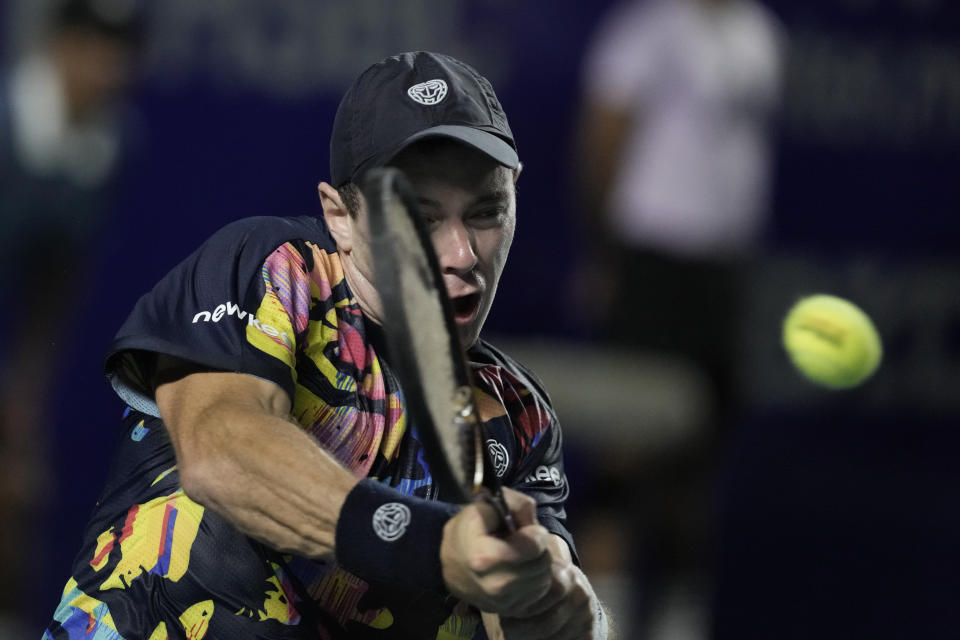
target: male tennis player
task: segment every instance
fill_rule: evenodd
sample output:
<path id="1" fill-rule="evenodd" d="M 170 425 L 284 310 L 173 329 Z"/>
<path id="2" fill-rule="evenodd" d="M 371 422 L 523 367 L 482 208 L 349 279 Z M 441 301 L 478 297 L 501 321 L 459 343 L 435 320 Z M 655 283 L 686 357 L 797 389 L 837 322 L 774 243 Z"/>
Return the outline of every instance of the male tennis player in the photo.
<path id="1" fill-rule="evenodd" d="M 491 637 L 578 639 L 603 636 L 603 615 L 589 584 L 573 560 L 573 542 L 563 523 L 567 488 L 562 464 L 560 430 L 542 387 L 528 370 L 479 339 L 514 234 L 515 185 L 521 167 L 510 127 L 490 84 L 469 66 L 447 56 L 421 52 L 396 55 L 368 68 L 350 87 L 337 111 L 331 142 L 331 181 L 318 186 L 324 216 L 244 219 L 220 230 L 141 298 L 117 336 L 105 368 L 114 388 L 128 405 L 118 459 L 86 532 L 84 543 L 45 638 L 405 638 Z M 499 520 L 491 506 L 479 503 L 459 508 L 440 500 L 388 362 L 383 359 L 383 318 L 365 231 L 366 204 L 356 186 L 365 170 L 389 164 L 403 169 L 413 185 L 427 219 L 461 338 L 468 350 L 490 449 L 519 530 L 498 536 Z"/>

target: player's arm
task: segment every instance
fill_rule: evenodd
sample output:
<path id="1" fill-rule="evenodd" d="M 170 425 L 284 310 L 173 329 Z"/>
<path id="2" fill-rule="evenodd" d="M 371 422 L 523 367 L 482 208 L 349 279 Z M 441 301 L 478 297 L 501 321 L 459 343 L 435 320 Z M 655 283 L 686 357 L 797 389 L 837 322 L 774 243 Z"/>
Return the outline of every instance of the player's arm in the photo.
<path id="1" fill-rule="evenodd" d="M 183 373 L 184 363 L 161 357 L 157 371 L 156 402 L 174 446 L 184 493 L 229 520 L 237 529 L 277 550 L 315 558 L 333 551 L 336 521 L 346 497 L 358 480 L 289 419 L 290 399 L 276 383 L 246 374 L 207 371 Z"/>
<path id="2" fill-rule="evenodd" d="M 172 439 L 185 494 L 218 513 L 239 530 L 277 550 L 315 558 L 334 551 L 338 524 L 350 494 L 354 506 L 376 491 L 390 492 L 389 500 L 404 498 L 377 483 L 368 483 L 357 492 L 358 480 L 289 419 L 290 401 L 285 392 L 274 383 L 246 374 L 204 371 L 183 373 L 184 363 L 162 358 L 158 369 L 157 404 Z M 438 528 L 436 546 L 418 545 L 412 557 L 399 557 L 397 564 L 423 562 L 397 578 L 411 580 L 416 572 L 429 574 L 429 563 L 438 564 L 443 588 L 476 606 L 505 614 L 523 611 L 529 598 L 543 596 L 551 584 L 550 559 L 547 550 L 550 534 L 536 522 L 534 500 L 511 491 L 507 503 L 521 527 L 507 539 L 497 536 L 498 518 L 489 505 L 468 505 Z M 375 556 L 384 550 L 362 546 L 379 542 L 369 534 L 350 538 L 350 557 Z M 369 529 L 370 514 L 358 519 Z M 392 567 L 381 564 L 376 569 L 390 571 Z"/>

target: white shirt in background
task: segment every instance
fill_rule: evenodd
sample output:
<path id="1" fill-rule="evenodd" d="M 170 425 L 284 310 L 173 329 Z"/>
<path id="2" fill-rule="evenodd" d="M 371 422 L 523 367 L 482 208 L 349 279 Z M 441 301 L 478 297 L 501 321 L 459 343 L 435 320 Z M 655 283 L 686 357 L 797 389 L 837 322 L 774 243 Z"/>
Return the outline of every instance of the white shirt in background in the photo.
<path id="1" fill-rule="evenodd" d="M 585 62 L 584 88 L 590 101 L 630 111 L 636 124 L 624 144 L 624 151 L 611 193 L 611 229 L 629 245 L 656 248 L 672 254 L 706 257 L 722 257 L 742 254 L 754 244 L 765 220 L 771 168 L 767 125 L 777 101 L 781 68 L 780 28 L 771 13 L 753 1 L 741 0 L 702 2 L 696 0 L 659 0 L 644 2 L 629 2 L 614 9 L 601 24 Z"/>

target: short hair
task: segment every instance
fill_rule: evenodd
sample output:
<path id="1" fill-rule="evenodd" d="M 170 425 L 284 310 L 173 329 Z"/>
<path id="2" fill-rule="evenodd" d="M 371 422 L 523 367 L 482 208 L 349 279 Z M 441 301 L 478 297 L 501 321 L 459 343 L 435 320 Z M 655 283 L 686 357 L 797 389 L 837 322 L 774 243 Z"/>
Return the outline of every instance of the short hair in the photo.
<path id="1" fill-rule="evenodd" d="M 361 192 L 358 186 L 352 182 L 347 182 L 337 189 L 340 198 L 347 210 L 349 214 L 352 218 L 356 218 L 359 214 L 361 203 Z"/>

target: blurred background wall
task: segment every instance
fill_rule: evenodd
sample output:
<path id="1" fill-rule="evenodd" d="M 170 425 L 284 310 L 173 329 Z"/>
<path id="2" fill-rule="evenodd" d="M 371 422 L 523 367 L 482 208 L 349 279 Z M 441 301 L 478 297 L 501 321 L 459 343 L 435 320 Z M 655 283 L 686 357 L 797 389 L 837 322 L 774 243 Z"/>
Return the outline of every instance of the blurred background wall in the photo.
<path id="1" fill-rule="evenodd" d="M 783 99 L 775 130 L 772 211 L 748 283 L 748 302 L 736 322 L 742 337 L 737 363 L 740 408 L 735 427 L 712 454 L 710 518 L 717 572 L 699 606 L 708 621 L 658 637 L 778 638 L 955 637 L 960 624 L 960 499 L 960 223 L 960 7 L 947 0 L 845 0 L 806 2 L 772 0 L 766 4 L 781 20 L 788 40 Z M 574 143 L 583 84 L 582 59 L 593 30 L 613 1 L 513 3 L 502 0 L 285 0 L 164 0 L 147 4 L 138 79 L 131 93 L 133 145 L 105 227 L 88 242 L 80 295 L 56 309 L 68 327 L 55 346 L 56 386 L 44 399 L 50 445 L 49 497 L 31 555 L 34 579 L 26 619 L 39 629 L 55 607 L 83 526 L 106 472 L 122 407 L 101 376 L 101 359 L 114 333 L 138 297 L 211 232 L 240 216 L 320 213 L 315 184 L 327 177 L 329 129 L 339 96 L 355 74 L 384 55 L 418 48 L 448 52 L 474 65 L 492 80 L 509 115 L 525 168 L 520 182 L 518 235 L 487 330 L 514 345 L 604 349 L 603 336 L 585 334 L 570 315 L 569 279 L 582 245 L 576 189 L 580 171 Z M 872 315 L 886 343 L 885 361 L 876 377 L 854 392 L 830 393 L 809 386 L 791 370 L 779 347 L 779 319 L 797 296 L 824 291 L 850 297 Z M 648 449 L 646 425 L 612 430 L 589 422 L 604 410 L 588 387 L 612 385 L 601 375 L 584 381 L 582 394 L 557 400 L 570 445 L 571 526 L 588 530 L 577 518 L 594 497 L 585 492 L 612 447 L 636 452 L 639 461 Z M 8 65 L 42 38 L 48 0 L 4 0 L 0 6 L 3 61 Z M 639 416 L 678 387 L 663 389 L 664 369 L 653 366 L 637 373 L 634 403 Z M 556 365 L 576 373 L 577 355 Z M 16 300 L 6 300 L 3 315 L 16 314 Z M 701 396 L 680 394 L 671 408 Z M 683 416 L 664 428 L 684 429 Z"/>

